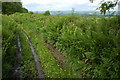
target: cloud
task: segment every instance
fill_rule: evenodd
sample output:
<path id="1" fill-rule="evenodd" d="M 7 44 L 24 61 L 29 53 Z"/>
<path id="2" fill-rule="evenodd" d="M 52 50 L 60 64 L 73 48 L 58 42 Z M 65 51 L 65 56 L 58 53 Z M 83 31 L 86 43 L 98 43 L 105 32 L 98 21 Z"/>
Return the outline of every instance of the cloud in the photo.
<path id="1" fill-rule="evenodd" d="M 51 3 L 62 4 L 67 4 L 65 3 L 69 4 L 73 4 L 75 3 L 84 4 L 86 3 L 90 0 L 20 0 L 22 1 L 24 5 L 36 3 L 39 4 L 47 4 Z"/>
<path id="2" fill-rule="evenodd" d="M 80 10 L 78 11 L 83 10 L 95 10 L 96 7 L 97 9 L 98 3 L 101 1 L 97 0 L 93 3 L 92 3 L 88 0 L 21 0 L 23 4 L 24 7 L 31 11 L 39 11 L 52 10 L 50 11 L 58 10 L 56 11 L 63 10 L 72 10 L 70 9 L 75 8 L 75 10 Z"/>

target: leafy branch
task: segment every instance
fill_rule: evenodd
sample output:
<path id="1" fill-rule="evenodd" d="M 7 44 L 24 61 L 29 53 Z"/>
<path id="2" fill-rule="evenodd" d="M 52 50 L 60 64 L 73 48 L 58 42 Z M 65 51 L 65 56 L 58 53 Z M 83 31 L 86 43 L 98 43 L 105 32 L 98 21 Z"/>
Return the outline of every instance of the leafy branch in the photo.
<path id="1" fill-rule="evenodd" d="M 108 10 L 109 13 L 110 9 L 114 9 L 115 6 L 116 8 L 117 3 L 118 5 L 119 0 L 109 1 L 105 1 L 103 0 L 99 3 L 101 4 L 100 7 L 97 8 L 97 10 L 100 10 L 101 14 L 104 14 L 105 15 Z M 91 0 L 89 1 L 93 3 L 94 0 Z"/>

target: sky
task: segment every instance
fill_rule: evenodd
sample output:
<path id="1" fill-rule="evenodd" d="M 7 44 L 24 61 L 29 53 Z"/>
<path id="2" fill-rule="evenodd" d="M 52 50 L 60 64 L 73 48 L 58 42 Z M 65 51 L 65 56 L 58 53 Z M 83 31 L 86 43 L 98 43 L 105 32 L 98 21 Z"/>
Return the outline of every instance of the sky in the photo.
<path id="1" fill-rule="evenodd" d="M 101 0 L 95 0 L 94 3 L 92 3 L 88 0 L 21 0 L 23 4 L 23 7 L 27 8 L 29 11 L 44 11 L 48 10 L 53 11 L 61 11 L 72 10 L 73 7 L 75 10 L 76 11 L 92 11 L 97 10 L 95 9 L 101 5 L 99 5 L 100 1 Z"/>

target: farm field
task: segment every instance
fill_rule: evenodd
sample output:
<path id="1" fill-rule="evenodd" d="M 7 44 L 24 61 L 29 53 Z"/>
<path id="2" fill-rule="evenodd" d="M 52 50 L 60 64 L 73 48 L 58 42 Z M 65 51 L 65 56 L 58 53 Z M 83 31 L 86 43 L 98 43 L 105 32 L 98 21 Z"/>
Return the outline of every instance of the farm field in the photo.
<path id="1" fill-rule="evenodd" d="M 15 13 L 13 14 L 8 16 L 6 15 L 2 15 L 2 35 L 3 33 L 2 43 L 3 47 L 2 48 L 3 53 L 2 57 L 3 65 L 3 78 L 16 78 L 20 77 L 25 78 L 30 78 L 34 79 L 39 78 L 91 78 L 89 79 L 96 78 L 119 78 L 120 76 L 119 69 L 120 61 L 119 63 L 120 57 L 120 26 L 118 22 L 118 16 L 105 18 L 103 17 L 83 17 L 71 15 L 47 15 L 31 13 Z M 38 76 L 41 75 L 43 76 Z"/>

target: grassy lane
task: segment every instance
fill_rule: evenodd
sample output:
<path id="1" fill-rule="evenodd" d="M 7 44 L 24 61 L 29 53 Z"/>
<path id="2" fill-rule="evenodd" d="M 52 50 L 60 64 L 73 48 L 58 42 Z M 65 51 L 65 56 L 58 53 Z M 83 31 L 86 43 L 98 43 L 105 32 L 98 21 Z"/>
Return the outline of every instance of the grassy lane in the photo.
<path id="1" fill-rule="evenodd" d="M 39 34 L 38 34 L 33 30 L 30 30 L 25 32 L 29 32 L 27 33 L 29 34 L 32 41 L 35 47 L 39 57 L 39 59 L 41 63 L 45 73 L 46 73 L 46 76 L 52 78 L 75 78 L 82 77 L 80 75 L 75 73 L 76 72 L 72 72 L 70 68 L 64 69 L 60 67 L 60 65 L 59 61 L 56 60 L 53 56 L 49 50 L 45 45 L 45 43 L 43 39 L 41 38 Z"/>

